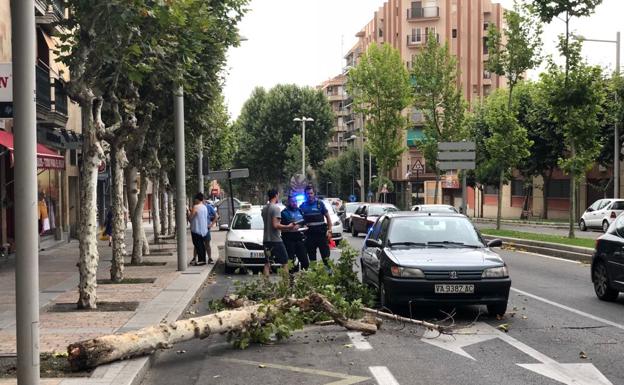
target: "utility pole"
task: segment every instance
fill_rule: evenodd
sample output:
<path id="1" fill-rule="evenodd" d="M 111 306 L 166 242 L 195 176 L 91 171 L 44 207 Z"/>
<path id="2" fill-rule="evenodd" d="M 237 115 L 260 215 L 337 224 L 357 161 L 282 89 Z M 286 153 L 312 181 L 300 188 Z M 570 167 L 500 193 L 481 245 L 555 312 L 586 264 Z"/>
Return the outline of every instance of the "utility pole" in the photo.
<path id="1" fill-rule="evenodd" d="M 366 202 L 365 182 L 364 179 L 364 131 L 362 127 L 360 138 L 360 178 L 361 182 L 360 191 L 360 202 Z"/>
<path id="2" fill-rule="evenodd" d="M 184 99 L 182 86 L 179 86 L 174 94 L 174 111 L 175 137 L 176 181 L 176 226 L 178 271 L 185 271 L 187 267 L 187 263 L 186 212 L 186 196 L 185 173 L 185 154 L 184 131 Z"/>
<path id="3" fill-rule="evenodd" d="M 293 119 L 293 121 L 302 123 L 302 175 L 305 179 L 306 174 L 305 169 L 305 130 L 306 122 L 308 121 L 313 123 L 314 119 L 309 117 L 302 116 L 301 118 L 297 117 Z"/>
<path id="4" fill-rule="evenodd" d="M 619 125 L 618 118 L 616 118 L 614 126 L 614 198 L 620 198 L 620 158 L 619 135 Z M 616 35 L 616 66 L 615 70 L 618 77 L 620 74 L 620 32 L 618 31 Z M 619 99 L 617 91 L 615 94 L 616 102 L 616 106 L 619 106 Z"/>
<path id="5" fill-rule="evenodd" d="M 14 124 L 15 218 L 16 264 L 16 314 L 17 378 L 18 384 L 37 385 L 40 381 L 39 338 L 39 285 L 38 228 L 36 211 L 37 205 L 36 113 L 36 77 L 35 73 L 36 53 L 36 44 L 34 6 L 34 0 L 11 1 L 12 17 L 12 35 Z"/>

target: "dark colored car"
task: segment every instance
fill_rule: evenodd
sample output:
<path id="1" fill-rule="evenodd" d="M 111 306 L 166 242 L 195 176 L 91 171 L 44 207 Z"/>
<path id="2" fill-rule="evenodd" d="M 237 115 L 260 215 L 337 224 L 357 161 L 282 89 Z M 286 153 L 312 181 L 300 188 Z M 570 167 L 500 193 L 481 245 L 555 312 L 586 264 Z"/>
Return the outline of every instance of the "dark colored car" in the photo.
<path id="1" fill-rule="evenodd" d="M 387 307 L 407 305 L 411 303 L 442 305 L 464 305 L 485 304 L 490 315 L 503 315 L 506 310 L 511 282 L 506 264 L 490 247 L 501 247 L 501 240 L 493 240 L 486 244 L 470 220 L 461 214 L 398 212 L 387 214 L 379 218 L 366 239 L 361 258 L 362 274 L 362 282 L 377 289 L 381 306 Z"/>
<path id="2" fill-rule="evenodd" d="M 624 290 L 624 215 L 619 215 L 611 226 L 607 229 L 606 233 L 599 237 L 596 241 L 595 251 L 592 259 L 591 270 L 591 277 L 594 287 L 595 292 L 598 298 L 605 301 L 612 301 L 616 300 L 620 292 Z"/>
<path id="3" fill-rule="evenodd" d="M 349 232 L 350 230 L 350 218 L 357 209 L 363 203 L 359 202 L 348 202 L 342 205 L 343 211 L 339 214 L 341 220 L 343 224 L 343 230 Z"/>
<path id="4" fill-rule="evenodd" d="M 351 234 L 355 237 L 360 233 L 367 233 L 379 217 L 389 212 L 395 212 L 399 210 L 393 204 L 364 203 L 351 215 L 350 220 Z"/>

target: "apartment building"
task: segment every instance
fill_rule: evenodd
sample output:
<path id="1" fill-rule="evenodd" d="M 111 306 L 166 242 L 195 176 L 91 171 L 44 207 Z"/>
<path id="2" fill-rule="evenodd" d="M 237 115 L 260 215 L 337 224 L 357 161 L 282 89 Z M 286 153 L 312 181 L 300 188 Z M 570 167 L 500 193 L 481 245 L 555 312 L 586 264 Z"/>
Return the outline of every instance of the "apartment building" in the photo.
<path id="1" fill-rule="evenodd" d="M 46 225 L 40 220 L 41 239 L 43 247 L 49 241 L 59 240 L 68 236 L 70 228 L 76 229 L 78 221 L 79 193 L 79 172 L 78 167 L 81 144 L 81 124 L 79 107 L 71 102 L 64 91 L 61 79 L 68 80 L 69 72 L 58 59 L 55 53 L 57 42 L 56 33 L 59 27 L 54 24 L 66 16 L 66 10 L 62 0 L 36 0 L 35 4 L 37 61 L 34 63 L 36 72 L 36 89 L 38 188 L 39 195 L 45 202 L 48 220 Z M 11 23 L 10 0 L 0 0 L 0 202 L 0 240 L 2 247 L 12 244 L 16 230 L 14 226 L 13 156 L 12 43 L 20 43 L 19 36 L 12 36 Z"/>
<path id="2" fill-rule="evenodd" d="M 358 41 L 346 55 L 346 71 L 357 63 L 358 59 L 371 43 L 379 44 L 388 43 L 398 50 L 407 68 L 412 69 L 413 57 L 423 49 L 430 32 L 442 43 L 448 43 L 452 54 L 456 56 L 460 73 L 458 84 L 469 104 L 481 100 L 495 89 L 505 85 L 505 79 L 490 73 L 485 69 L 485 63 L 488 58 L 487 45 L 487 30 L 490 24 L 501 26 L 503 22 L 503 7 L 498 3 L 488 0 L 425 0 L 421 1 L 399 0 L 388 0 L 374 14 L 372 18 L 356 35 Z M 416 173 L 414 167 L 418 162 L 426 166 L 426 161 L 417 149 L 418 141 L 423 137 L 422 126 L 425 120 L 422 111 L 409 109 L 405 112 L 410 123 L 405 139 L 405 144 L 408 149 L 403 155 L 398 165 L 392 171 L 390 176 L 395 185 L 395 192 L 389 198 L 395 203 L 405 207 L 418 203 L 433 203 L 435 187 L 435 175 L 426 168 Z M 438 202 L 461 206 L 461 193 L 460 184 L 456 173 L 448 173 L 441 181 Z M 347 133 L 360 130 L 362 126 L 361 118 L 355 117 L 347 122 Z M 474 213 L 474 192 L 470 191 L 468 198 L 469 213 Z"/>
<path id="3" fill-rule="evenodd" d="M 328 99 L 334 116 L 334 124 L 331 138 L 329 144 L 330 156 L 336 156 L 347 147 L 347 142 L 350 137 L 347 133 L 347 123 L 352 120 L 354 114 L 350 114 L 347 107 L 351 100 L 346 91 L 346 82 L 347 78 L 345 74 L 341 74 L 322 83 L 317 88 L 321 90 Z"/>

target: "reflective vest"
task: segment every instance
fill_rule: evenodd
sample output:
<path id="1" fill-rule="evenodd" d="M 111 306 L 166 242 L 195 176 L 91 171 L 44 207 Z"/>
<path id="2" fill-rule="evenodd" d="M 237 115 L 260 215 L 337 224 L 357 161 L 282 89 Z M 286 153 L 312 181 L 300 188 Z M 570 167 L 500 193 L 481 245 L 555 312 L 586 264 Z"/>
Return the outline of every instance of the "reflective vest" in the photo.
<path id="1" fill-rule="evenodd" d="M 327 211 L 323 204 L 320 200 L 317 199 L 313 202 L 305 201 L 301 204 L 300 209 L 303 214 L 304 220 L 309 232 L 314 233 L 325 233 L 327 230 L 327 226 L 324 213 L 325 214 Z"/>

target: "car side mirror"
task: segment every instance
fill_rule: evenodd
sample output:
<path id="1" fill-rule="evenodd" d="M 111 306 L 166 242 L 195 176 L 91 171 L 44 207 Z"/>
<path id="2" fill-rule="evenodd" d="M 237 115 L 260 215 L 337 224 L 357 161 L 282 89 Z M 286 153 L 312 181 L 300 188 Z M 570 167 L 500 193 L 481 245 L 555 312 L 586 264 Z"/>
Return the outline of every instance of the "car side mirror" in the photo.
<path id="1" fill-rule="evenodd" d="M 586 211 L 588 212 L 592 212 L 595 210 L 591 207 L 588 207 Z"/>
<path id="2" fill-rule="evenodd" d="M 487 243 L 487 247 L 489 248 L 496 247 L 502 247 L 503 245 L 503 243 L 501 239 L 493 239 Z"/>
<path id="3" fill-rule="evenodd" d="M 367 239 L 365 243 L 366 247 L 379 248 L 383 247 L 382 246 L 380 241 L 375 239 L 369 239 L 371 238 Z"/>
<path id="4" fill-rule="evenodd" d="M 222 224 L 220 225 L 219 226 L 219 230 L 224 231 L 229 231 L 230 229 L 228 224 Z"/>

